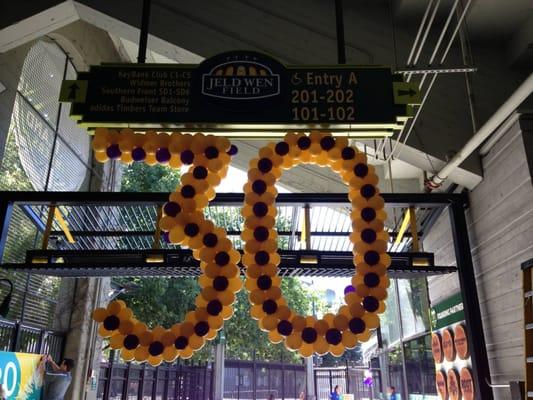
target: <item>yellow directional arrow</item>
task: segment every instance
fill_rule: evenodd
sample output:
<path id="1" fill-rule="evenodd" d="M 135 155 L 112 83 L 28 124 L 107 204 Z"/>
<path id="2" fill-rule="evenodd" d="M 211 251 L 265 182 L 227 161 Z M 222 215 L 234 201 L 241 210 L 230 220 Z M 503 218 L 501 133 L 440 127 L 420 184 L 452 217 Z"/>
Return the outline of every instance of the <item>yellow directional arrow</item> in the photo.
<path id="1" fill-rule="evenodd" d="M 421 104 L 421 94 L 418 87 L 417 83 L 407 82 L 393 82 L 394 100 L 395 104 Z"/>

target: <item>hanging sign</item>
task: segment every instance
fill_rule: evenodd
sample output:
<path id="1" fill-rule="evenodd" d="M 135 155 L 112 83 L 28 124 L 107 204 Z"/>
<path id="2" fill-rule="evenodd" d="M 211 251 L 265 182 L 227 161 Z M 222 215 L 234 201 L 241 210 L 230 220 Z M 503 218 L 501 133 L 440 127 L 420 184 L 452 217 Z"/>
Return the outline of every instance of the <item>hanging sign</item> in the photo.
<path id="1" fill-rule="evenodd" d="M 114 127 L 157 128 L 225 131 L 278 131 L 290 129 L 302 130 L 316 128 L 338 131 L 357 131 L 359 136 L 382 136 L 392 134 L 392 130 L 400 128 L 411 113 L 410 104 L 420 103 L 420 95 L 416 85 L 399 81 L 388 67 L 330 66 L 285 66 L 273 58 L 252 51 L 233 51 L 210 58 L 198 65 L 178 64 L 107 64 L 91 67 L 89 72 L 80 72 L 76 80 L 63 81 L 60 101 L 73 103 L 70 114 L 83 126 L 94 128 L 98 126 Z"/>
<path id="2" fill-rule="evenodd" d="M 464 309 L 461 294 L 457 293 L 432 307 L 430 312 L 432 329 L 437 330 L 461 321 L 465 320 Z"/>
<path id="3" fill-rule="evenodd" d="M 464 321 L 465 317 L 461 294 L 458 293 L 436 304 L 431 308 L 432 344 L 433 355 L 436 366 L 436 387 L 440 400 L 474 400 L 476 395 L 474 379 L 470 369 L 471 362 L 467 331 Z"/>

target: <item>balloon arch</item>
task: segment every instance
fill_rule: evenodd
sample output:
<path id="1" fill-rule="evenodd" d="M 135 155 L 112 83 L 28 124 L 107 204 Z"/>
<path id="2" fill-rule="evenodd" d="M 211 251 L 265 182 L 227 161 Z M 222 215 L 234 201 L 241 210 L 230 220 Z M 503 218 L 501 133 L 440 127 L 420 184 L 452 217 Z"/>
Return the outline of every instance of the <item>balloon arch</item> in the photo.
<path id="1" fill-rule="evenodd" d="M 199 280 L 201 291 L 195 300 L 196 308 L 187 313 L 184 320 L 167 329 L 160 326 L 150 329 L 142 321 L 138 321 L 124 302 L 118 300 L 94 311 L 93 317 L 99 324 L 99 335 L 110 338 L 110 347 L 119 349 L 123 360 L 147 361 L 153 365 L 174 361 L 177 357 L 189 358 L 209 340 L 214 339 L 226 320 L 231 318 L 236 295 L 244 285 L 240 275 L 239 262 L 245 266 L 245 285 L 251 305 L 251 315 L 273 343 L 283 342 L 288 349 L 307 357 L 314 353 L 341 356 L 345 350 L 369 339 L 372 330 L 379 326 L 379 314 L 384 312 L 389 282 L 387 271 L 390 261 L 387 251 L 388 234 L 384 229 L 385 218 L 384 201 L 377 188 L 378 178 L 373 167 L 367 164 L 366 155 L 349 145 L 348 138 L 333 136 L 329 133 L 314 131 L 309 134 L 289 132 L 281 142 L 270 143 L 259 150 L 258 157 L 250 161 L 248 181 L 244 186 L 245 202 L 241 211 L 245 222 L 241 237 L 244 243 L 243 255 L 234 248 L 224 229 L 205 218 L 203 210 L 215 196 L 215 188 L 226 175 L 232 156 L 238 152 L 227 138 L 212 135 L 150 132 L 137 135 L 132 129 L 115 130 L 100 128 L 95 131 L 93 147 L 97 161 L 119 160 L 125 163 L 144 162 L 149 165 L 162 164 L 174 169 L 188 164 L 188 170 L 181 178 L 180 185 L 165 204 L 159 226 L 167 242 L 192 249 L 194 257 L 200 261 L 201 274 Z M 280 262 L 275 225 L 277 192 L 275 185 L 284 170 L 303 163 L 309 163 L 331 167 L 349 187 L 348 196 L 351 202 L 353 258 L 355 269 L 350 290 L 346 291 L 345 301 L 336 314 L 326 313 L 321 319 L 300 315 L 290 308 L 282 293 L 278 266 Z"/>

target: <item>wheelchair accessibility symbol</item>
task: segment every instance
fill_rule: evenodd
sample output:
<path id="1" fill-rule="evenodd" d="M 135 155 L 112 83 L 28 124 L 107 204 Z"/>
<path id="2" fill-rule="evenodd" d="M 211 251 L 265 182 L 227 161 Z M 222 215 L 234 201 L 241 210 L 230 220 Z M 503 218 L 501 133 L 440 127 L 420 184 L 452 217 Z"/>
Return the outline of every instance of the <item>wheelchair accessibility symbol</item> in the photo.
<path id="1" fill-rule="evenodd" d="M 300 77 L 298 71 L 291 76 L 291 83 L 294 85 L 299 85 L 303 83 L 303 81 Z"/>

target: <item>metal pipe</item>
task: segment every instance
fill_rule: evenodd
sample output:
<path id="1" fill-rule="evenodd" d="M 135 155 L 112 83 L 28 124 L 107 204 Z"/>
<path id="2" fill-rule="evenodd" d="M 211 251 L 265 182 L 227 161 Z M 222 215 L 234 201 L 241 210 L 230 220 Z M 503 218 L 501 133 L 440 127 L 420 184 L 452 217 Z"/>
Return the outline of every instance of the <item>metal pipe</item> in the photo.
<path id="1" fill-rule="evenodd" d="M 138 57 L 137 59 L 138 63 L 145 63 L 146 59 L 147 43 L 149 26 L 150 12 L 151 4 L 151 0 L 143 0 L 142 15 L 140 35 L 139 42 Z"/>
<path id="2" fill-rule="evenodd" d="M 510 384 L 494 384 L 490 383 L 489 379 L 486 376 L 485 380 L 486 384 L 490 387 L 493 388 L 510 388 Z"/>
<path id="3" fill-rule="evenodd" d="M 533 92 L 533 73 L 531 73 L 528 78 L 524 81 L 508 100 L 502 105 L 464 146 L 441 170 L 430 179 L 430 188 L 432 189 L 440 186 L 453 170 L 458 166 L 488 138 L 489 138 L 496 129 L 507 119 L 509 115 L 519 107 L 522 102 L 526 100 L 529 95 Z"/>
<path id="4" fill-rule="evenodd" d="M 493 135 L 491 135 L 481 147 L 479 153 L 482 157 L 486 156 L 499 139 L 518 121 L 518 115 L 513 114 L 501 125 Z"/>
<path id="5" fill-rule="evenodd" d="M 344 28 L 343 9 L 343 5 L 342 0 L 335 0 L 336 21 L 337 41 L 338 64 L 345 64 L 346 62 L 345 43 Z"/>

